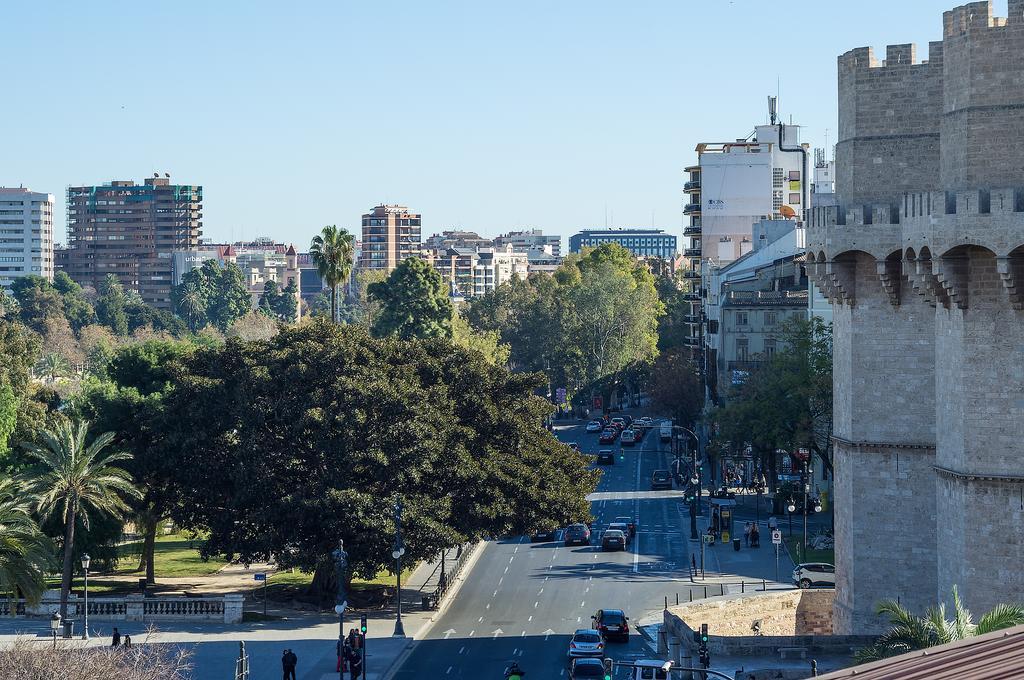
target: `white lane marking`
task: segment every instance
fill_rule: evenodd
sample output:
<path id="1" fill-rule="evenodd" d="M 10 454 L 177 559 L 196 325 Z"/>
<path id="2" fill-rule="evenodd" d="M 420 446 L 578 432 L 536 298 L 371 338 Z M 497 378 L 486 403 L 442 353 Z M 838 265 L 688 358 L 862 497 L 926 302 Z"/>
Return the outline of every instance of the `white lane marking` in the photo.
<path id="1" fill-rule="evenodd" d="M 490 604 L 489 602 L 486 606 L 486 609 L 490 610 Z"/>
<path id="2" fill-rule="evenodd" d="M 585 601 L 581 601 L 580 608 L 583 608 L 585 605 Z"/>
<path id="3" fill-rule="evenodd" d="M 537 603 L 536 601 L 534 605 L 535 609 L 538 607 L 539 603 L 539 600 Z"/>
<path id="4" fill-rule="evenodd" d="M 516 547 L 514 550 L 514 554 L 517 554 L 519 549 L 519 547 Z"/>
<path id="5" fill-rule="evenodd" d="M 453 668 L 452 666 L 449 666 L 446 672 L 446 674 L 450 674 Z"/>
<path id="6" fill-rule="evenodd" d="M 508 570 L 508 567 L 506 566 L 503 573 L 507 574 Z"/>
<path id="7" fill-rule="evenodd" d="M 510 557 L 509 563 L 511 564 L 514 559 L 514 556 Z"/>
<path id="8" fill-rule="evenodd" d="M 524 629 L 521 633 L 521 637 L 525 637 L 526 633 Z"/>
<path id="9" fill-rule="evenodd" d="M 549 578 L 549 576 L 545 576 L 544 578 L 544 582 L 546 582 Z"/>
<path id="10" fill-rule="evenodd" d="M 588 593 L 590 589 L 590 587 L 588 587 L 585 589 L 585 593 Z"/>
<path id="11" fill-rule="evenodd" d="M 498 591 L 499 590 L 495 590 L 492 595 L 492 599 L 494 597 L 496 597 L 496 595 Z"/>
<path id="12" fill-rule="evenodd" d="M 542 594 L 544 592 L 544 588 L 542 587 L 538 593 L 538 595 Z"/>
<path id="13" fill-rule="evenodd" d="M 531 614 L 528 618 L 528 622 L 532 622 L 533 617 Z"/>
<path id="14" fill-rule="evenodd" d="M 473 630 L 469 633 L 469 637 L 473 637 L 475 633 L 475 630 Z"/>
<path id="15" fill-rule="evenodd" d="M 465 646 L 461 646 L 459 652 L 458 652 L 460 655 L 464 653 L 465 649 Z"/>
<path id="16" fill-rule="evenodd" d="M 503 577 L 499 578 L 499 586 L 502 585 L 503 581 Z"/>
<path id="17" fill-rule="evenodd" d="M 582 618 L 578 616 L 577 619 L 577 623 L 580 623 L 581 619 Z"/>

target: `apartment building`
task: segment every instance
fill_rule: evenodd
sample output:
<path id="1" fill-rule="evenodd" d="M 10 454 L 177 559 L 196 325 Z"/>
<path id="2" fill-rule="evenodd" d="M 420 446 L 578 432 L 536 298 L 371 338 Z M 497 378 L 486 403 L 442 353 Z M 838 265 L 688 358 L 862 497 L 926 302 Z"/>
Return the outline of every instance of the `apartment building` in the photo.
<path id="1" fill-rule="evenodd" d="M 173 280 L 173 253 L 182 251 L 196 250 L 199 246 L 202 224 L 202 186 L 173 184 L 168 176 L 153 175 L 140 185 L 130 180 L 118 180 L 102 185 L 76 186 L 67 188 L 67 230 L 68 244 L 67 273 L 80 285 L 96 288 L 108 274 L 115 274 L 126 288 L 137 292 L 146 303 L 162 309 L 170 309 Z"/>
<path id="2" fill-rule="evenodd" d="M 533 250 L 550 247 L 551 255 L 557 258 L 561 257 L 561 237 L 557 235 L 546 235 L 539 229 L 531 229 L 529 230 L 511 231 L 506 234 L 500 235 L 494 239 L 494 246 L 500 248 L 510 245 L 517 252 L 527 253 Z"/>
<path id="3" fill-rule="evenodd" d="M 479 248 L 493 247 L 494 241 L 471 231 L 455 230 L 447 230 L 439 234 L 435 234 L 424 240 L 423 245 L 424 249 L 441 251 L 451 247 L 466 248 L 472 249 Z"/>
<path id="4" fill-rule="evenodd" d="M 403 260 L 421 254 L 421 214 L 411 213 L 406 206 L 396 205 L 377 205 L 370 213 L 362 215 L 362 234 L 361 249 L 358 261 L 359 268 L 391 271 Z"/>
<path id="5" fill-rule="evenodd" d="M 34 192 L 24 188 L 0 188 L 0 287 L 9 288 L 15 279 L 27 275 L 35 274 L 52 281 L 54 274 L 54 255 L 53 214 L 54 198 L 52 194 Z"/>
<path id="6" fill-rule="evenodd" d="M 529 262 L 527 254 L 515 251 L 510 244 L 502 248 L 493 248 L 479 249 L 476 254 L 477 258 L 473 271 L 473 296 L 481 296 L 510 281 L 514 275 L 524 280 L 528 275 Z"/>
<path id="7" fill-rule="evenodd" d="M 631 252 L 638 258 L 659 258 L 669 262 L 674 261 L 677 253 L 677 237 L 660 229 L 636 229 L 621 228 L 617 229 L 584 229 L 569 238 L 569 249 L 571 253 L 579 253 L 584 248 L 592 248 L 608 243 L 617 243 Z"/>

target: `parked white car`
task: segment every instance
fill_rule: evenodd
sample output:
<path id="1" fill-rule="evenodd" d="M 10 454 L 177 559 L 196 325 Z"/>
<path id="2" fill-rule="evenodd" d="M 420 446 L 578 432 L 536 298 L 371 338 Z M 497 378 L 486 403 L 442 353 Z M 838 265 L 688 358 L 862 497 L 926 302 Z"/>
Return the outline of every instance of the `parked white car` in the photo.
<path id="1" fill-rule="evenodd" d="M 603 422 L 600 420 L 591 420 L 586 427 L 586 432 L 591 433 L 597 432 L 601 432 L 604 428 Z"/>
<path id="2" fill-rule="evenodd" d="M 826 563 L 803 563 L 796 566 L 793 572 L 793 582 L 801 588 L 805 589 L 809 588 L 813 585 L 819 585 L 835 587 L 835 569 L 834 565 Z"/>

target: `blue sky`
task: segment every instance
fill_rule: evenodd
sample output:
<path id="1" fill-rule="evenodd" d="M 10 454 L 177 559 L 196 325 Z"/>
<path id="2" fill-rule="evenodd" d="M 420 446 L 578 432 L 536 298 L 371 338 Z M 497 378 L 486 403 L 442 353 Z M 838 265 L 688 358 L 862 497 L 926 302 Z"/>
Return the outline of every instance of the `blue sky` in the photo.
<path id="1" fill-rule="evenodd" d="M 64 187 L 171 172 L 173 180 L 204 185 L 204 234 L 218 240 L 266 235 L 304 246 L 323 224 L 334 223 L 358 232 L 359 215 L 380 202 L 402 203 L 423 214 L 424 236 L 455 226 L 491 235 L 516 227 L 535 227 L 566 236 L 586 226 L 621 225 L 680 229 L 682 168 L 693 161 L 695 143 L 742 137 L 766 119 L 766 96 L 780 90 L 780 112 L 803 127 L 803 140 L 817 147 L 836 140 L 836 55 L 855 46 L 872 45 L 882 57 L 886 43 L 916 42 L 922 59 L 928 41 L 941 39 L 941 13 L 957 0 L 861 0 L 857 2 L 724 0 L 459 2 L 443 0 L 295 2 L 181 0 L 177 2 L 47 1 L 6 3 L 0 12 L 5 29 L 0 48 L 4 84 L 0 185 L 23 185 L 58 196 L 58 240 L 62 240 Z M 1006 1 L 995 2 L 996 13 L 1005 17 Z"/>

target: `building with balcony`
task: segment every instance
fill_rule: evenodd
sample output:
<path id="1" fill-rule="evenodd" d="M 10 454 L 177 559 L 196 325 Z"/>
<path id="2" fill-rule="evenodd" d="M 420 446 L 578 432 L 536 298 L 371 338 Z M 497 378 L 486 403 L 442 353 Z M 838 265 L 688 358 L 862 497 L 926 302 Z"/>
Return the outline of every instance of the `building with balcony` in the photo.
<path id="1" fill-rule="evenodd" d="M 52 281 L 55 267 L 53 220 L 54 195 L 34 192 L 24 188 L 0 188 L 0 288 L 9 288 L 15 279 L 27 275 L 38 275 Z"/>
<path id="2" fill-rule="evenodd" d="M 493 247 L 495 241 L 481 236 L 475 232 L 459 230 L 446 230 L 439 234 L 434 234 L 424 240 L 423 245 L 425 249 L 441 251 L 451 247 L 466 248 L 474 249 L 478 248 Z"/>
<path id="3" fill-rule="evenodd" d="M 420 255 L 422 250 L 421 235 L 421 215 L 409 211 L 407 207 L 399 205 L 378 205 L 369 213 L 362 215 L 362 231 L 361 250 L 358 260 L 358 267 L 365 269 L 373 269 L 391 271 L 402 261 L 411 257 Z"/>
<path id="4" fill-rule="evenodd" d="M 130 180 L 113 181 L 105 185 L 75 186 L 67 188 L 67 223 L 68 253 L 66 270 L 73 280 L 85 287 L 97 288 L 108 274 L 115 274 L 126 288 L 139 294 L 143 301 L 158 308 L 170 310 L 174 252 L 197 250 L 200 244 L 203 193 L 200 185 L 172 184 L 168 174 L 163 177 L 156 175 L 139 185 Z"/>
<path id="5" fill-rule="evenodd" d="M 473 296 L 481 296 L 510 281 L 514 275 L 524 280 L 528 275 L 529 262 L 527 254 L 514 251 L 510 244 L 502 248 L 491 248 L 478 250 L 473 276 Z"/>

